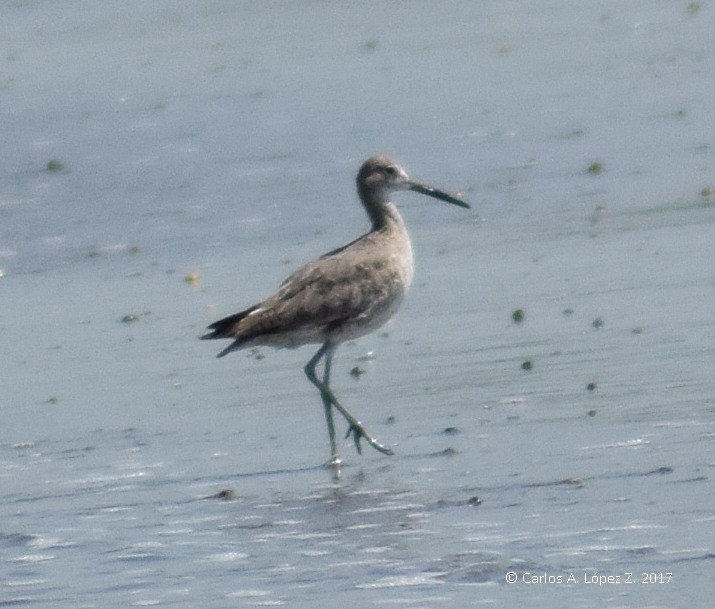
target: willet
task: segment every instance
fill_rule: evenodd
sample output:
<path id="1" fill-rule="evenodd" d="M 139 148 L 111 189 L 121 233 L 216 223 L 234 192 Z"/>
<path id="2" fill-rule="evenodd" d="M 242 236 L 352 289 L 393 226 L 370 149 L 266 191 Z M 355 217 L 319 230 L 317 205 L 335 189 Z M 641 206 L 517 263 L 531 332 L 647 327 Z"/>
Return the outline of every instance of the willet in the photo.
<path id="1" fill-rule="evenodd" d="M 396 162 L 384 156 L 373 156 L 363 163 L 357 176 L 358 193 L 372 224 L 371 230 L 354 241 L 307 264 L 289 276 L 272 296 L 242 311 L 211 324 L 207 329 L 212 330 L 201 339 L 234 339 L 233 343 L 217 355 L 221 357 L 235 350 L 258 345 L 292 348 L 307 344 L 322 344 L 305 367 L 305 374 L 320 393 L 324 407 L 331 449 L 331 464 L 338 468 L 340 461 L 336 442 L 332 408 L 336 409 L 346 420 L 349 426 L 346 437 L 353 436 L 357 452 L 361 453 L 361 437 L 382 454 L 390 455 L 394 452 L 371 436 L 360 421 L 341 404 L 330 387 L 331 364 L 336 349 L 340 343 L 360 337 L 380 327 L 394 315 L 410 285 L 413 274 L 413 257 L 409 236 L 404 223 L 390 196 L 393 191 L 412 190 L 468 209 L 468 204 L 452 195 L 412 180 Z M 324 362 L 321 380 L 316 373 L 316 367 L 322 358 Z"/>

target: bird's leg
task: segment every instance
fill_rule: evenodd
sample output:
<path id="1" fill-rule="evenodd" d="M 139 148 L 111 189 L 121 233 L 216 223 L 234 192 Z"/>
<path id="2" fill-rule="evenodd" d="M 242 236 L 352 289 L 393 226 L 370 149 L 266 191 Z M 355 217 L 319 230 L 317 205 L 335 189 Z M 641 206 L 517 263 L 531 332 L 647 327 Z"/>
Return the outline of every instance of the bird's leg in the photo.
<path id="1" fill-rule="evenodd" d="M 332 351 L 326 342 L 305 367 L 305 373 L 308 378 L 320 391 L 323 403 L 331 449 L 331 457 L 330 466 L 337 468 L 340 466 L 341 462 L 337 449 L 331 401 L 326 393 L 322 390 L 321 383 L 317 378 L 315 372 L 315 368 L 317 364 L 324 355 L 326 356 L 322 385 L 329 385 L 330 370 L 332 357 Z"/>
<path id="2" fill-rule="evenodd" d="M 330 409 L 331 405 L 337 409 L 348 422 L 349 428 L 346 437 L 352 435 L 358 452 L 361 453 L 360 439 L 363 438 L 374 448 L 383 454 L 390 455 L 394 454 L 390 448 L 386 447 L 369 434 L 360 421 L 353 416 L 337 399 L 329 386 L 330 368 L 335 347 L 336 346 L 326 342 L 304 368 L 308 379 L 319 389 L 325 409 L 332 449 L 334 440 L 334 428 L 332 422 L 332 413 Z M 322 382 L 315 375 L 315 366 L 325 354 L 326 360 L 324 378 Z M 336 449 L 333 451 L 333 460 L 337 455 Z"/>

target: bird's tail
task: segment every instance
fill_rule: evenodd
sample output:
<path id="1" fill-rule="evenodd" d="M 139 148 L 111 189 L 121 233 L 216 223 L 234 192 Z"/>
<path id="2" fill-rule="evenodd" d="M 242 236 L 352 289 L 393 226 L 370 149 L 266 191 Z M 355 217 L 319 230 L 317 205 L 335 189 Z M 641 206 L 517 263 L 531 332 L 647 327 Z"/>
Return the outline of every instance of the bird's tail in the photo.
<path id="1" fill-rule="evenodd" d="M 211 339 L 222 339 L 233 338 L 234 342 L 216 356 L 222 357 L 230 352 L 241 348 L 243 341 L 240 332 L 240 324 L 243 319 L 257 308 L 257 305 L 250 308 L 219 320 L 208 326 L 209 332 L 200 337 L 202 340 Z"/>

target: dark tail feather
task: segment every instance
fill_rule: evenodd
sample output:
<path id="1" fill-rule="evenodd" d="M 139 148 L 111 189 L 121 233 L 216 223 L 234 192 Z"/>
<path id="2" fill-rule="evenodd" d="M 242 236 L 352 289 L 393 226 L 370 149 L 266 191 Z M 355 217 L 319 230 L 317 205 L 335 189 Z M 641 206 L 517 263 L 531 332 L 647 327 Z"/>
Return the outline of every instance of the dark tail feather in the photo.
<path id="1" fill-rule="evenodd" d="M 220 339 L 232 338 L 236 341 L 217 355 L 221 357 L 236 349 L 240 348 L 242 341 L 239 334 L 239 327 L 240 323 L 245 317 L 258 308 L 257 305 L 250 308 L 217 321 L 208 326 L 210 332 L 200 337 L 202 339 Z"/>
<path id="2" fill-rule="evenodd" d="M 236 340 L 230 345 L 219 353 L 215 357 L 220 358 L 235 350 L 241 349 L 242 344 L 242 340 Z"/>

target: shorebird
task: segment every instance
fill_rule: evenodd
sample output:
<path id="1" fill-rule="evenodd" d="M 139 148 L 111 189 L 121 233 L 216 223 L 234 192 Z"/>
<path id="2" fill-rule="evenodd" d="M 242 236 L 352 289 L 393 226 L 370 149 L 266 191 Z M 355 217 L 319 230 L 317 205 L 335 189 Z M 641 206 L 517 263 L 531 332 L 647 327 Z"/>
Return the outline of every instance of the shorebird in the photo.
<path id="1" fill-rule="evenodd" d="M 394 191 L 411 190 L 465 208 L 470 206 L 459 198 L 427 185 L 411 180 L 398 162 L 384 156 L 373 156 L 363 163 L 357 175 L 357 191 L 371 223 L 370 231 L 348 244 L 330 252 L 307 264 L 289 276 L 272 296 L 244 310 L 224 318 L 208 326 L 209 332 L 201 339 L 234 339 L 217 357 L 222 357 L 235 350 L 258 345 L 293 348 L 308 344 L 321 344 L 320 348 L 305 366 L 305 375 L 320 392 L 326 419 L 331 451 L 331 465 L 338 468 L 341 462 L 338 454 L 332 408 L 336 409 L 349 423 L 346 438 L 352 435 L 357 452 L 361 453 L 361 438 L 382 454 L 392 455 L 393 451 L 369 434 L 361 422 L 342 405 L 330 387 L 331 365 L 336 348 L 343 342 L 360 337 L 382 326 L 396 313 L 411 283 L 413 275 L 413 254 L 407 229 L 396 207 L 389 199 Z M 322 378 L 318 378 L 316 367 L 323 358 Z"/>

